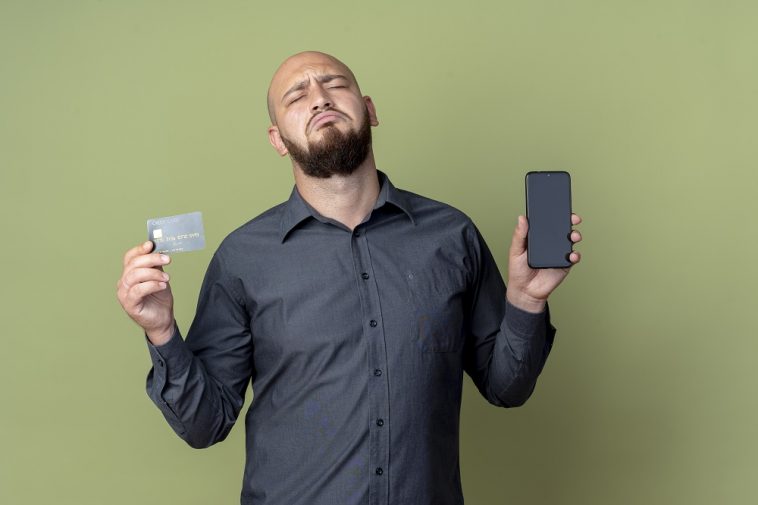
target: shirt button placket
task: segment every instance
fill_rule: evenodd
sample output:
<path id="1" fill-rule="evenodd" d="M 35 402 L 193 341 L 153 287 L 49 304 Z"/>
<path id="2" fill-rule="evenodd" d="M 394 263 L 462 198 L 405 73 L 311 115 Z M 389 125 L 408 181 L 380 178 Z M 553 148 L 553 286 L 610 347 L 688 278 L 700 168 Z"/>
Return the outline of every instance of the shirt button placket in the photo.
<path id="1" fill-rule="evenodd" d="M 370 378 L 368 388 L 369 418 L 375 420 L 369 427 L 369 450 L 371 466 L 375 467 L 374 476 L 369 481 L 369 505 L 387 505 L 389 494 L 388 464 L 389 458 L 389 419 L 387 415 L 389 407 L 388 382 L 386 372 L 386 354 L 384 330 L 381 321 L 381 307 L 372 264 L 370 260 L 368 236 L 363 229 L 355 229 L 352 235 L 352 249 L 354 265 L 360 292 L 361 306 L 364 323 L 364 341 L 367 349 Z"/>

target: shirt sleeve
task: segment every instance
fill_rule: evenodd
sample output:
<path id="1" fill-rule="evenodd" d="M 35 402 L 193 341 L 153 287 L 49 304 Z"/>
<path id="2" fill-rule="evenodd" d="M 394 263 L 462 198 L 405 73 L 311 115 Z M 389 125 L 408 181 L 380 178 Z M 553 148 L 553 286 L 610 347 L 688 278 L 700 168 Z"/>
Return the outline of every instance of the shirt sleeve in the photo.
<path id="1" fill-rule="evenodd" d="M 465 319 L 464 369 L 486 400 L 497 407 L 514 407 L 523 405 L 532 393 L 552 346 L 556 330 L 550 321 L 548 304 L 541 313 L 527 312 L 511 304 L 505 297 L 506 287 L 495 261 L 483 237 L 472 221 L 468 232 L 471 272 Z"/>
<path id="2" fill-rule="evenodd" d="M 231 280 L 217 251 L 210 263 L 201 287 L 195 316 L 185 341 L 177 327 L 169 341 L 159 346 L 153 345 L 145 336 L 153 366 L 148 373 L 146 384 L 147 394 L 160 410 L 173 430 L 193 448 L 205 448 L 225 439 L 231 430 L 244 403 L 245 392 L 253 373 L 252 358 L 252 342 L 248 314 L 238 286 Z"/>

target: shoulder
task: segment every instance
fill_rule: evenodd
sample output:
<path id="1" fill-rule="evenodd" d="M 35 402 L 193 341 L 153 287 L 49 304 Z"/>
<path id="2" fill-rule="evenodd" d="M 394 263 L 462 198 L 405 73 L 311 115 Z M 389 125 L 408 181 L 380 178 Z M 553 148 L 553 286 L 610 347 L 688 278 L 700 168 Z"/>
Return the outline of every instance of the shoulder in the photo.
<path id="1" fill-rule="evenodd" d="M 228 233 L 217 248 L 215 255 L 220 256 L 227 263 L 243 256 L 249 255 L 252 251 L 264 250 L 267 244 L 278 243 L 282 214 L 286 208 L 286 202 L 282 202 L 266 210 Z"/>
<path id="2" fill-rule="evenodd" d="M 414 192 L 402 189 L 398 189 L 408 204 L 413 215 L 420 223 L 437 225 L 446 224 L 454 228 L 463 227 L 469 227 L 473 226 L 473 222 L 469 216 L 462 210 L 448 203 L 425 196 L 419 194 Z"/>
<path id="3" fill-rule="evenodd" d="M 405 190 L 400 190 L 414 218 L 416 225 L 414 229 L 415 247 L 428 253 L 425 257 L 433 258 L 438 261 L 443 260 L 453 270 L 460 270 L 469 283 L 473 282 L 480 261 L 483 239 L 477 227 L 470 216 L 463 210 L 449 203 Z"/>
<path id="4" fill-rule="evenodd" d="M 398 190 L 403 196 L 408 205 L 420 232 L 426 235 L 431 234 L 437 236 L 443 236 L 455 241 L 459 241 L 468 249 L 480 239 L 480 235 L 478 229 L 469 215 L 462 210 L 451 204 L 406 190 Z"/>

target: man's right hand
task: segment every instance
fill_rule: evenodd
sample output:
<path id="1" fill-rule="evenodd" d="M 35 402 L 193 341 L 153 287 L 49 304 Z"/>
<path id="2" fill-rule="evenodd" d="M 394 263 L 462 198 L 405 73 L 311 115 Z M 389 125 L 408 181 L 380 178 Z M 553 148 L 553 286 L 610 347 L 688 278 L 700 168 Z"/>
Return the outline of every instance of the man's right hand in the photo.
<path id="1" fill-rule="evenodd" d="M 127 251 L 123 259 L 123 270 L 121 278 L 117 282 L 117 296 L 120 303 L 128 315 L 142 328 L 153 345 L 161 345 L 169 341 L 174 331 L 173 297 L 169 283 L 169 275 L 163 271 L 163 265 L 168 264 L 171 260 L 169 256 L 150 252 L 153 248 L 153 242 L 147 241 Z"/>

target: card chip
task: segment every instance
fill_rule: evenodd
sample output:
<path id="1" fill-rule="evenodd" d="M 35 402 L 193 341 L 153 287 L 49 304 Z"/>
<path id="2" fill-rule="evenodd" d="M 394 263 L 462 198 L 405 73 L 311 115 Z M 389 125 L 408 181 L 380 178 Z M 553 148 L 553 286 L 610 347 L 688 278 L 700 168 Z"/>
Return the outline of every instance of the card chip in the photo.
<path id="1" fill-rule="evenodd" d="M 152 219 L 147 219 L 147 237 L 155 243 L 154 253 L 168 253 L 194 251 L 205 247 L 205 242 L 201 211 Z"/>

